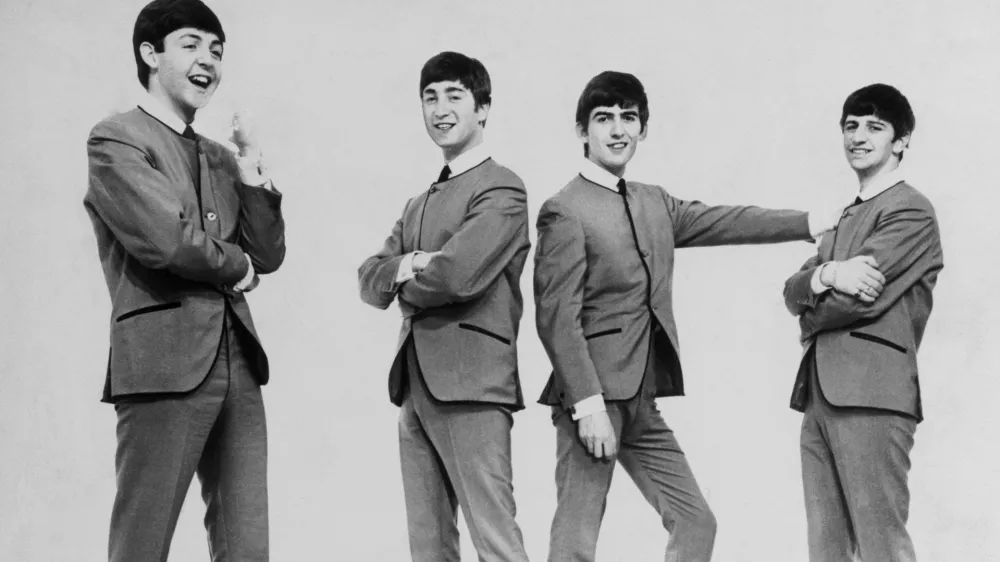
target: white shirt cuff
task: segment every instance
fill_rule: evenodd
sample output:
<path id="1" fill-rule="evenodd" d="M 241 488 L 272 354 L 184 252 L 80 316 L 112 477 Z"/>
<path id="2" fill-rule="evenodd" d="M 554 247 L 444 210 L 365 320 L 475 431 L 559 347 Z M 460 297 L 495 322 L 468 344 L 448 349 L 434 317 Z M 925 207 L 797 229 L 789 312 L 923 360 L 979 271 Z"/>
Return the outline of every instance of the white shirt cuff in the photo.
<path id="1" fill-rule="evenodd" d="M 395 282 L 398 285 L 410 280 L 415 276 L 412 266 L 413 259 L 417 254 L 424 253 L 419 251 L 415 251 L 405 255 L 401 261 L 396 275 Z"/>
<path id="2" fill-rule="evenodd" d="M 236 159 L 241 181 L 246 185 L 262 187 L 267 189 L 271 189 L 271 183 L 268 171 L 263 162 L 262 155 L 259 153 L 242 156 L 237 154 Z"/>
<path id="3" fill-rule="evenodd" d="M 810 282 L 812 291 L 815 294 L 821 294 L 831 289 L 831 287 L 823 284 L 820 280 L 821 275 L 823 271 L 831 262 L 825 262 L 815 269 Z"/>
<path id="4" fill-rule="evenodd" d="M 602 394 L 597 394 L 584 399 L 576 403 L 572 408 L 572 420 L 576 421 L 584 417 L 600 412 L 606 411 L 606 407 Z"/>
<path id="5" fill-rule="evenodd" d="M 248 269 L 247 273 L 234 287 L 235 290 L 241 292 L 245 290 L 253 281 L 255 273 L 249 254 L 244 253 L 247 260 L 248 265 Z"/>

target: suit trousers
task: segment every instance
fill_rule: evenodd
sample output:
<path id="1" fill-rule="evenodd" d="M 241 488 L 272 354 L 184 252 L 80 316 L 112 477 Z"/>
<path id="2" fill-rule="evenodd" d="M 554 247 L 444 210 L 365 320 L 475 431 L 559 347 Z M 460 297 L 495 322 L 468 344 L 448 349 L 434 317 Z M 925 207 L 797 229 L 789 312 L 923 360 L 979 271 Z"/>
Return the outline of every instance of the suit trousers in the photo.
<path id="1" fill-rule="evenodd" d="M 810 364 L 808 400 L 802 425 L 800 446 L 808 533 L 810 562 L 843 562 L 860 559 L 865 562 L 915 562 L 914 548 L 906 529 L 909 508 L 908 471 L 917 422 L 913 418 L 876 409 L 832 406 L 825 398 L 818 382 L 814 355 L 804 359 Z"/>
<path id="2" fill-rule="evenodd" d="M 267 449 L 265 413 L 260 386 L 252 374 L 244 353 L 244 345 L 254 345 L 228 305 L 216 360 L 204 381 L 193 392 L 164 396 L 137 395 L 117 401 L 117 490 L 110 525 L 109 558 L 111 562 L 165 562 L 181 508 L 194 474 L 199 476 L 206 509 L 205 522 L 212 561 L 267 562 L 269 554 L 267 489 L 266 478 Z"/>
<path id="3" fill-rule="evenodd" d="M 510 433 L 513 422 L 512 413 L 504 406 L 472 403 L 447 404 L 436 400 L 426 387 L 411 340 L 406 345 L 407 387 L 399 418 L 400 453 L 411 556 L 414 562 L 461 562 L 457 510 L 460 505 L 480 562 L 528 561 L 521 532 L 515 521 L 516 508 L 513 494 Z"/>
<path id="4" fill-rule="evenodd" d="M 648 368 L 639 392 L 630 400 L 605 403 L 619 443 L 617 459 L 658 514 L 670 535 L 665 554 L 666 562 L 699 562 L 711 560 L 717 523 L 697 483 L 679 443 L 657 408 L 652 374 Z M 595 560 L 598 535 L 606 506 L 607 496 L 616 462 L 594 459 L 579 440 L 577 427 L 568 410 L 554 411 L 557 437 L 557 508 L 551 528 L 549 562 L 591 562 Z"/>

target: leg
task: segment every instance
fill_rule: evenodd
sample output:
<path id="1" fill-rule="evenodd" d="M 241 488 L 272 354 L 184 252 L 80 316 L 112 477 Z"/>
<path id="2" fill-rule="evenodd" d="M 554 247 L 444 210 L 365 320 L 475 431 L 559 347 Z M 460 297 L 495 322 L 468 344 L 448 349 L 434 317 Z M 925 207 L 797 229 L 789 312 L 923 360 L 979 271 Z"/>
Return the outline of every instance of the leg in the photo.
<path id="1" fill-rule="evenodd" d="M 501 407 L 488 405 L 438 405 L 426 403 L 427 408 L 421 411 L 421 416 L 434 447 L 438 451 L 462 511 L 481 562 L 528 562 L 521 531 L 515 521 L 516 507 L 513 494 L 510 432 L 513 420 L 510 412 Z"/>
<path id="2" fill-rule="evenodd" d="M 665 556 L 666 562 L 708 562 L 711 558 L 716 532 L 716 520 L 701 492 L 685 456 L 674 435 L 656 408 L 655 399 L 648 397 L 636 404 L 636 414 L 631 428 L 623 434 L 619 460 L 645 497 L 661 516 L 664 526 L 670 534 Z"/>
<path id="3" fill-rule="evenodd" d="M 809 556 L 810 562 L 843 562 L 851 560 L 856 544 L 853 534 L 853 527 L 847 507 L 836 464 L 823 428 L 823 420 L 819 419 L 812 400 L 807 406 L 802 425 L 800 443 L 803 483 L 807 521 Z"/>
<path id="4" fill-rule="evenodd" d="M 220 348 L 220 354 L 227 354 L 229 389 L 217 422 L 210 435 L 198 469 L 206 511 L 205 520 L 213 562 L 235 561 L 242 562 L 267 562 L 269 555 L 268 503 L 266 472 L 267 462 L 266 421 L 261 389 L 251 372 L 241 345 L 239 329 L 230 321 L 224 331 L 229 341 Z"/>
<path id="5" fill-rule="evenodd" d="M 411 556 L 413 562 L 460 562 L 460 546 L 457 522 L 457 499 L 446 473 L 440 457 L 434 448 L 415 410 L 413 396 L 404 399 L 399 418 L 399 431 L 400 453 Z"/>
<path id="6" fill-rule="evenodd" d="M 557 506 L 551 529 L 549 555 L 548 562 L 583 561 L 591 562 L 595 559 L 598 536 L 606 506 L 607 495 L 616 463 L 594 459 L 579 441 L 577 423 L 572 420 L 569 411 L 558 414 L 554 421 L 556 430 L 557 452 L 556 482 L 557 488 Z M 607 411 L 619 440 L 622 434 L 623 420 L 620 406 L 608 404 Z"/>
<path id="7" fill-rule="evenodd" d="M 828 429 L 848 507 L 854 527 L 861 558 L 867 562 L 912 562 L 916 560 L 912 542 L 906 529 L 909 507 L 908 472 L 910 468 L 910 452 L 914 442 L 915 420 L 897 415 L 851 408 L 834 414 L 828 421 Z"/>
<path id="8" fill-rule="evenodd" d="M 169 548 L 183 501 L 222 403 L 226 384 L 214 369 L 196 390 L 181 396 L 167 398 L 137 397 L 119 402 L 115 407 L 118 416 L 116 465 L 117 475 L 117 491 L 111 517 L 109 547 L 109 560 L 113 562 L 163 562 L 167 560 Z"/>

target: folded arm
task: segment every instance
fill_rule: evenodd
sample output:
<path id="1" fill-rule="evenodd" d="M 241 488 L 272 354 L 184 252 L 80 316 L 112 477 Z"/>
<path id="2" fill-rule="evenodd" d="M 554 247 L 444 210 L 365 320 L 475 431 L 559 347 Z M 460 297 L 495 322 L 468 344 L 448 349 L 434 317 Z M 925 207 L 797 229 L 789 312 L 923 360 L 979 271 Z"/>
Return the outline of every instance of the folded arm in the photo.
<path id="1" fill-rule="evenodd" d="M 422 309 L 431 308 L 472 300 L 480 296 L 493 284 L 527 240 L 527 218 L 526 193 L 522 188 L 508 187 L 495 187 L 478 194 L 471 202 L 467 213 L 458 229 L 425 266 L 399 288 L 400 298 L 409 304 Z"/>
<path id="2" fill-rule="evenodd" d="M 179 193 L 191 186 L 176 186 L 163 174 L 152 166 L 150 158 L 143 150 L 125 141 L 95 133 L 88 141 L 90 187 L 87 203 L 108 227 L 127 252 L 143 265 L 153 269 L 163 269 L 186 279 L 230 287 L 241 281 L 248 272 L 250 265 L 241 246 L 210 237 L 200 228 L 198 215 L 186 216 Z"/>
<path id="3" fill-rule="evenodd" d="M 395 299 L 399 286 L 398 276 L 401 264 L 407 256 L 412 256 L 412 254 L 403 255 L 402 250 L 403 245 L 402 234 L 403 223 L 401 218 L 396 221 L 391 233 L 384 242 L 383 247 L 379 252 L 365 260 L 358 270 L 359 290 L 362 301 L 377 308 L 386 309 Z"/>
<path id="4" fill-rule="evenodd" d="M 885 313 L 904 294 L 928 273 L 943 267 L 938 230 L 932 212 L 926 209 L 910 207 L 887 212 L 880 220 L 874 231 L 853 256 L 871 256 L 876 260 L 885 281 L 881 294 L 872 303 L 866 303 L 852 295 L 837 291 L 828 291 L 820 295 L 813 306 L 807 306 L 800 316 L 803 338 L 811 337 L 821 331 L 835 329 L 850 325 L 860 320 L 876 318 Z"/>
<path id="5" fill-rule="evenodd" d="M 566 392 L 567 403 L 579 406 L 591 406 L 583 414 L 603 410 L 602 387 L 585 338 L 581 321 L 584 285 L 587 265 L 584 233 L 579 222 L 564 212 L 556 203 L 549 201 L 540 210 L 537 226 L 538 234 L 534 273 L 534 289 L 537 333 L 554 367 L 554 375 Z"/>

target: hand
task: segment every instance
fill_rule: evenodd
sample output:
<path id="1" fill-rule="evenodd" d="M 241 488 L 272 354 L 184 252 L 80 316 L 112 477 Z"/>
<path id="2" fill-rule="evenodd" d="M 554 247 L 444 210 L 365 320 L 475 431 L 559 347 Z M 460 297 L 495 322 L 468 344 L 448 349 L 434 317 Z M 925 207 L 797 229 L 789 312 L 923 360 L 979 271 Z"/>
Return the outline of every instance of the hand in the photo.
<path id="1" fill-rule="evenodd" d="M 243 111 L 238 111 L 234 113 L 232 120 L 232 133 L 229 140 L 238 147 L 240 156 L 259 156 L 260 152 L 255 125 L 247 112 Z"/>
<path id="2" fill-rule="evenodd" d="M 578 436 L 590 455 L 598 459 L 613 460 L 617 452 L 617 443 L 614 428 L 606 411 L 600 411 L 582 418 L 578 422 Z"/>
<path id="3" fill-rule="evenodd" d="M 809 221 L 811 230 L 811 235 L 818 239 L 821 234 L 832 231 L 836 229 L 847 205 L 841 205 L 835 207 L 826 209 L 816 213 L 810 213 L 810 217 Z"/>
<path id="4" fill-rule="evenodd" d="M 881 293 L 884 287 L 885 278 L 878 270 L 878 264 L 874 257 L 868 256 L 858 256 L 845 261 L 832 263 L 822 271 L 820 281 L 824 284 L 830 286 L 843 293 L 851 295 L 865 303 L 872 303 Z"/>
<path id="5" fill-rule="evenodd" d="M 440 254 L 440 250 L 435 252 L 424 252 L 416 253 L 411 263 L 412 269 L 415 273 L 421 271 L 426 268 L 432 258 Z"/>

